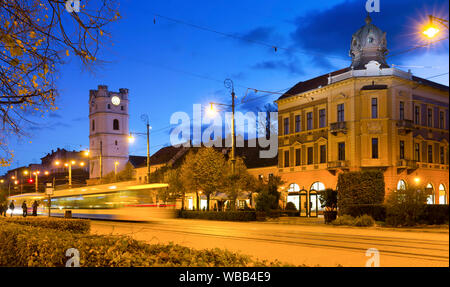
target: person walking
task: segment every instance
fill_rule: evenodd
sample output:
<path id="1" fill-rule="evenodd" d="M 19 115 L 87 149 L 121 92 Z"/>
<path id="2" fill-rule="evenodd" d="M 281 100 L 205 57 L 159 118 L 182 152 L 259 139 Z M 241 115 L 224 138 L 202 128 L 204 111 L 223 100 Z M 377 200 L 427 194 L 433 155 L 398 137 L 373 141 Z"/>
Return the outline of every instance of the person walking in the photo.
<path id="1" fill-rule="evenodd" d="M 13 216 L 13 212 L 15 208 L 14 204 L 14 200 L 12 200 L 9 206 L 9 207 L 11 210 L 11 218 Z"/>
<path id="2" fill-rule="evenodd" d="M 3 203 L 1 203 L 0 206 L 0 216 L 3 215 L 4 211 L 4 207 L 5 207 Z"/>
<path id="3" fill-rule="evenodd" d="M 25 200 L 22 205 L 23 213 L 23 217 L 26 217 L 27 215 L 27 206 Z"/>
<path id="4" fill-rule="evenodd" d="M 0 217 L 3 213 L 4 218 L 5 217 L 6 217 L 7 210 L 8 208 L 6 202 L 2 204 L 2 213 L 0 213 Z"/>
<path id="5" fill-rule="evenodd" d="M 38 201 L 37 203 L 36 199 L 32 205 L 33 212 L 33 216 L 37 216 Z"/>

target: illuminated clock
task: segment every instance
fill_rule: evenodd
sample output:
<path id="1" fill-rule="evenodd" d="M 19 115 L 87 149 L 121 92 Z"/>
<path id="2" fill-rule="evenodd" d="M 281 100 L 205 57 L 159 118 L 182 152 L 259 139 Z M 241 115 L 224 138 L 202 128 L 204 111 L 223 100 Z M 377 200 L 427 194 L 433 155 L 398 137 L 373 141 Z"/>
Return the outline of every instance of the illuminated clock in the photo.
<path id="1" fill-rule="evenodd" d="M 112 104 L 116 106 L 120 104 L 120 98 L 117 96 L 113 96 L 111 100 Z"/>

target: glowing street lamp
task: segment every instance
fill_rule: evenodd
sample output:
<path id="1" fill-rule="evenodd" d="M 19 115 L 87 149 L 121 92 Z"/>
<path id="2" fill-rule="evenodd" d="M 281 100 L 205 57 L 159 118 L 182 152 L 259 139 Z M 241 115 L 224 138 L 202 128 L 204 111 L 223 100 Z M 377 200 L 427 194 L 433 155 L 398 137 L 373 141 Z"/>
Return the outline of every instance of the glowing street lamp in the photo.
<path id="1" fill-rule="evenodd" d="M 65 167 L 68 167 L 69 179 L 69 188 L 73 187 L 72 186 L 72 165 L 76 165 L 76 161 L 72 160 L 69 161 L 65 163 L 64 164 Z M 84 162 L 80 162 L 79 164 L 82 168 L 85 164 Z M 61 163 L 62 162 L 56 161 L 55 164 L 59 166 Z"/>
<path id="2" fill-rule="evenodd" d="M 419 177 L 415 177 L 414 180 L 415 183 L 418 184 L 420 183 L 420 178 Z"/>
<path id="3" fill-rule="evenodd" d="M 35 192 L 38 192 L 38 176 L 40 173 L 40 171 L 36 171 L 32 173 L 34 174 L 32 175 L 35 175 Z"/>
<path id="4" fill-rule="evenodd" d="M 438 25 L 435 24 L 439 24 L 444 27 L 448 30 L 448 20 L 443 19 L 432 15 L 429 15 L 429 24 L 425 26 L 425 27 L 422 32 L 423 35 L 430 39 L 435 38 L 441 31 L 438 26 Z"/>

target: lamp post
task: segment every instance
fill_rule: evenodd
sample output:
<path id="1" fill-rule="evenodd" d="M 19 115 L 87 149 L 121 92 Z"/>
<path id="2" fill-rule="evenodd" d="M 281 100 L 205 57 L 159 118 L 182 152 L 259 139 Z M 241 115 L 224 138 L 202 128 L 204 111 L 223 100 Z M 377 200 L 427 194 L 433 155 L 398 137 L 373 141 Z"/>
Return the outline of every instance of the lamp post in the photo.
<path id="1" fill-rule="evenodd" d="M 146 125 L 146 133 L 130 133 L 129 138 L 128 136 L 129 143 L 133 143 L 134 142 L 134 138 L 133 135 L 146 135 L 147 143 L 147 158 L 146 162 L 147 172 L 147 182 L 145 183 L 150 183 L 150 131 L 152 128 L 149 124 L 149 118 L 147 114 L 143 114 L 141 115 L 141 119 Z"/>
<path id="2" fill-rule="evenodd" d="M 63 164 L 65 165 L 63 166 L 68 167 L 69 185 L 69 188 L 73 187 L 72 186 L 72 165 L 75 165 L 76 163 L 77 162 L 73 160 L 70 160 L 66 163 Z M 61 163 L 62 162 L 56 161 L 55 164 L 59 166 Z M 84 166 L 84 162 L 80 162 L 79 166 Z"/>
<path id="3" fill-rule="evenodd" d="M 231 107 L 232 109 L 231 130 L 232 144 L 231 155 L 232 171 L 232 175 L 236 174 L 235 173 L 235 166 L 236 162 L 235 153 L 236 144 L 235 131 L 235 98 L 234 85 L 232 80 L 227 78 L 224 82 L 224 86 L 228 89 L 230 90 L 232 101 L 231 105 L 227 104 L 217 103 L 210 102 L 211 108 L 210 112 L 214 113 L 214 105 L 218 105 Z"/>
<path id="4" fill-rule="evenodd" d="M 114 163 L 114 169 L 115 181 L 117 181 L 117 167 L 119 164 L 118 160 L 117 162 L 116 160 Z"/>
<path id="5" fill-rule="evenodd" d="M 37 194 L 38 190 L 38 176 L 40 173 L 40 171 L 37 171 L 33 172 L 33 175 L 35 175 L 35 191 Z"/>

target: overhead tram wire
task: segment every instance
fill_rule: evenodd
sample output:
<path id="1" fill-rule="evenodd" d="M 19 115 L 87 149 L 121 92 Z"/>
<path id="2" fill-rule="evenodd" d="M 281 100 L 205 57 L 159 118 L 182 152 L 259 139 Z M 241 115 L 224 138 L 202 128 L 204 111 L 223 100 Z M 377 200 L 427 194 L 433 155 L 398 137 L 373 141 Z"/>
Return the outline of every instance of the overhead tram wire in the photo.
<path id="1" fill-rule="evenodd" d="M 313 55 L 331 59 L 345 61 L 347 62 L 348 60 L 341 57 L 322 53 L 315 52 L 311 51 L 301 50 L 297 48 L 288 48 L 269 43 L 248 38 L 233 34 L 222 32 L 208 27 L 190 23 L 182 20 L 166 16 L 156 13 L 152 13 L 154 16 L 154 24 L 156 24 L 156 17 L 158 17 L 177 24 L 188 26 L 192 28 L 208 32 L 213 33 L 233 39 L 237 40 L 244 41 L 266 47 L 272 49 L 275 53 L 279 50 L 283 50 L 287 52 L 293 53 L 297 53 L 305 55 Z"/>
<path id="2" fill-rule="evenodd" d="M 416 46 L 414 46 L 405 50 L 397 52 L 398 53 L 394 53 L 391 55 L 387 55 L 386 58 L 390 58 L 407 53 L 415 50 L 420 48 L 424 48 L 436 43 L 449 39 L 448 35 L 447 37 L 443 38 L 433 41 L 432 41 L 428 43 Z"/>

